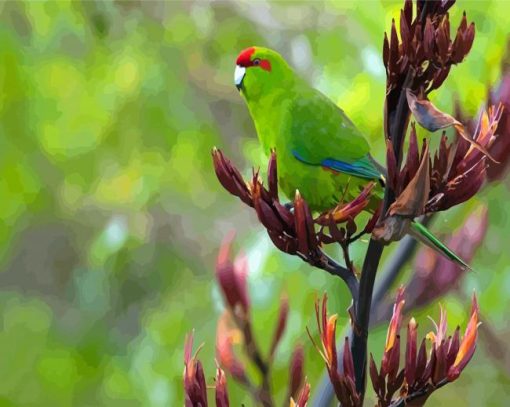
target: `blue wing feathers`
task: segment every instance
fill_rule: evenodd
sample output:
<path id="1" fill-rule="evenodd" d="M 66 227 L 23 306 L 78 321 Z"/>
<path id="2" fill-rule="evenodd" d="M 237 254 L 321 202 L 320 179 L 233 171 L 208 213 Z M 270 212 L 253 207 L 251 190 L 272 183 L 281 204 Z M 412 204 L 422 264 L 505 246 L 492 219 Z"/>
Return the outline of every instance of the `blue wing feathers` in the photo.
<path id="1" fill-rule="evenodd" d="M 381 178 L 381 174 L 376 168 L 368 156 L 364 157 L 361 159 L 351 163 L 343 162 L 343 161 L 330 158 L 324 159 L 319 162 L 312 162 L 306 159 L 295 150 L 292 150 L 294 157 L 305 164 L 314 165 L 319 165 L 327 168 L 336 171 L 362 178 L 371 179 L 377 179 Z"/>
<path id="2" fill-rule="evenodd" d="M 348 163 L 333 159 L 326 159 L 321 162 L 322 166 L 341 172 L 356 176 L 361 178 L 376 179 L 380 178 L 381 174 L 377 170 L 371 166 L 366 162 L 362 161 L 358 161 L 353 163 Z"/>

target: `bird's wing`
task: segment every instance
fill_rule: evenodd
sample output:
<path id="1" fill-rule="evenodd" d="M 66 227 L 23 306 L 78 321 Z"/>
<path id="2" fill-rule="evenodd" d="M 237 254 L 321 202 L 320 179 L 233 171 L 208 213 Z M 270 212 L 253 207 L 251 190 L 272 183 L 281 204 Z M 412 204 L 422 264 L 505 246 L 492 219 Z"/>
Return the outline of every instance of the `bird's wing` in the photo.
<path id="1" fill-rule="evenodd" d="M 289 138 L 287 142 L 294 157 L 298 160 L 309 165 L 321 166 L 327 169 L 367 179 L 379 179 L 381 175 L 369 154 L 369 145 L 363 136 L 340 108 L 318 91 L 311 89 L 306 92 L 291 105 L 289 112 L 288 132 Z"/>
<path id="2" fill-rule="evenodd" d="M 315 161 L 311 162 L 300 155 L 298 151 L 293 150 L 292 153 L 296 159 L 306 164 L 320 166 L 330 170 L 343 173 L 361 178 L 370 179 L 372 180 L 381 179 L 382 175 L 377 169 L 368 155 L 361 158 L 350 163 L 344 161 L 328 158 L 324 159 L 319 162 Z"/>

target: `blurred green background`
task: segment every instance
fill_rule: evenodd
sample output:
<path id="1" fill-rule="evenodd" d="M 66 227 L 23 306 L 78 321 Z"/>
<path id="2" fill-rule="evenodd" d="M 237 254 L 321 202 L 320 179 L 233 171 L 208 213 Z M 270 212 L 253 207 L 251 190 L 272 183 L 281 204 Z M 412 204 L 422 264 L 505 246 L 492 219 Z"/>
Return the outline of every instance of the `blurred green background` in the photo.
<path id="1" fill-rule="evenodd" d="M 233 84 L 234 60 L 241 49 L 256 44 L 277 48 L 304 77 L 342 106 L 356 124 L 370 137 L 376 157 L 383 159 L 382 112 L 386 79 L 381 56 L 383 33 L 398 15 L 401 1 L 255 2 L 60 1 L 56 2 L 2 1 L 0 5 L 0 406 L 182 406 L 183 345 L 185 334 L 195 328 L 196 343 L 206 342 L 200 355 L 210 384 L 214 374 L 215 325 L 223 304 L 213 277 L 215 257 L 222 239 L 233 229 L 237 230 L 236 246 L 248 255 L 250 266 L 249 282 L 258 339 L 267 350 L 280 294 L 285 291 L 290 298 L 290 321 L 275 362 L 273 387 L 279 405 L 286 393 L 288 359 L 295 343 L 300 341 L 306 349 L 306 373 L 314 389 L 324 365 L 305 334 L 305 326 L 314 327 L 313 300 L 325 290 L 329 293 L 331 311 L 340 313 L 339 325 L 347 323 L 348 291 L 335 279 L 275 250 L 251 211 L 222 189 L 213 173 L 210 151 L 216 144 L 248 175 L 252 166 L 266 166 L 248 113 Z M 476 270 L 461 282 L 460 293 L 469 294 L 476 288 L 485 320 L 505 343 L 510 330 L 508 316 L 510 285 L 510 253 L 508 249 L 510 183 L 506 181 L 488 187 L 475 199 L 440 216 L 432 230 L 446 234 L 460 225 L 467 214 L 483 202 L 489 206 L 490 224 L 487 239 L 472 264 Z M 454 31 L 465 9 L 477 28 L 474 46 L 466 62 L 454 68 L 443 87 L 431 96 L 438 107 L 450 112 L 455 94 L 472 116 L 486 97 L 487 86 L 497 83 L 510 29 L 509 3 L 505 1 L 459 1 L 450 14 Z M 430 405 L 502 406 L 510 403 L 510 366 L 508 354 L 494 360 L 482 340 L 472 363 L 458 381 L 435 393 Z M 453 293 L 441 301 L 449 313 L 451 331 L 458 322 L 465 328 L 470 303 Z M 433 328 L 426 315 L 438 316 L 438 304 L 414 312 L 424 333 Z M 386 327 L 374 329 L 369 345 L 377 357 L 382 353 Z M 230 379 L 232 406 L 252 403 Z M 359 266 L 367 243 L 362 241 L 354 249 L 355 264 Z"/>

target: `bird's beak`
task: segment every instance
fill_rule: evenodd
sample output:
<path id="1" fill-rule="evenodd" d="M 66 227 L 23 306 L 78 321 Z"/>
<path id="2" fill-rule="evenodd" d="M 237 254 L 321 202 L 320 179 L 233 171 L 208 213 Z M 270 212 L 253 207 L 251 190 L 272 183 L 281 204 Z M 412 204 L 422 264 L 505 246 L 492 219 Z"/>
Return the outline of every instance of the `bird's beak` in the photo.
<path id="1" fill-rule="evenodd" d="M 242 87 L 242 83 L 245 75 L 246 69 L 246 68 L 239 65 L 236 65 L 234 76 L 234 81 L 235 85 L 239 91 L 240 91 Z"/>

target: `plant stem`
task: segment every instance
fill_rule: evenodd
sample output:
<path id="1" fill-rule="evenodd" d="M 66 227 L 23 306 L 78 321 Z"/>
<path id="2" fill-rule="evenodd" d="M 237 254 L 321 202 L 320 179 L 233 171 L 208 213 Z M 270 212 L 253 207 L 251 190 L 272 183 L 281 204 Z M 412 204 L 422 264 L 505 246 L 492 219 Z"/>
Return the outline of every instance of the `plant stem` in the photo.
<path id="1" fill-rule="evenodd" d="M 258 401 L 265 407 L 273 407 L 274 403 L 272 398 L 270 384 L 270 371 L 268 363 L 264 360 L 256 343 L 252 331 L 250 322 L 241 318 L 235 317 L 235 322 L 241 330 L 243 334 L 245 351 L 248 356 L 258 369 L 262 377 L 262 382 L 256 393 Z"/>
<path id="2" fill-rule="evenodd" d="M 367 345 L 373 289 L 377 270 L 384 247 L 383 242 L 371 239 L 365 257 L 359 287 L 358 305 L 355 309 L 356 321 L 354 322 L 353 339 L 351 344 L 356 380 L 356 389 L 363 401 L 365 391 L 366 377 Z M 392 142 L 397 164 L 396 169 L 399 170 L 402 157 L 402 146 L 409 121 L 410 111 L 407 103 L 406 88 L 412 83 L 414 76 L 413 72 L 409 70 L 401 88 L 396 106 L 388 106 L 388 99 L 386 109 L 389 133 L 388 137 Z M 395 193 L 387 184 L 385 191 L 383 209 L 381 213 L 381 219 L 383 219 L 388 209 L 395 200 Z"/>
<path id="3" fill-rule="evenodd" d="M 324 270 L 330 274 L 340 278 L 344 281 L 348 288 L 353 299 L 353 303 L 357 305 L 358 299 L 359 287 L 359 283 L 354 273 L 345 267 L 344 267 L 338 263 L 326 254 L 321 251 L 321 259 L 311 259 L 307 257 L 303 256 L 298 253 L 298 256 L 304 261 L 315 267 L 319 268 Z"/>
<path id="4" fill-rule="evenodd" d="M 371 239 L 368 247 L 363 266 L 362 271 L 359 288 L 359 298 L 358 305 L 355 309 L 356 320 L 354 321 L 353 334 L 351 349 L 353 358 L 356 382 L 356 389 L 363 399 L 365 390 L 366 376 L 367 343 L 368 335 L 368 327 L 370 319 L 370 313 L 373 289 L 377 270 L 384 246 L 382 242 Z"/>

